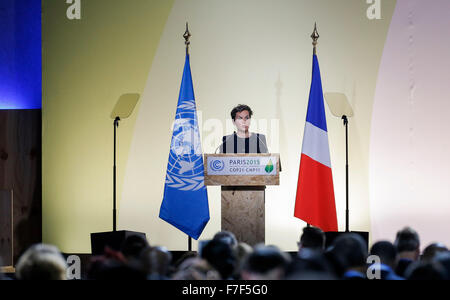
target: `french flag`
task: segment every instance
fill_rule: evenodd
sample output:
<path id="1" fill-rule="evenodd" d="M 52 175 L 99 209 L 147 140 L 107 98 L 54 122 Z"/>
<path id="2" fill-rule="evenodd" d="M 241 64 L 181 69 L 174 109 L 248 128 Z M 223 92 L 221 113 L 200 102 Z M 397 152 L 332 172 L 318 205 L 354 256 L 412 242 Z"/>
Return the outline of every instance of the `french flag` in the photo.
<path id="1" fill-rule="evenodd" d="M 317 56 L 314 53 L 313 62 L 312 79 L 309 98 L 307 114 L 303 140 L 296 197 L 294 216 L 302 220 L 311 225 L 318 227 L 324 231 L 338 231 L 334 192 L 329 148 L 327 128 L 320 72 Z"/>

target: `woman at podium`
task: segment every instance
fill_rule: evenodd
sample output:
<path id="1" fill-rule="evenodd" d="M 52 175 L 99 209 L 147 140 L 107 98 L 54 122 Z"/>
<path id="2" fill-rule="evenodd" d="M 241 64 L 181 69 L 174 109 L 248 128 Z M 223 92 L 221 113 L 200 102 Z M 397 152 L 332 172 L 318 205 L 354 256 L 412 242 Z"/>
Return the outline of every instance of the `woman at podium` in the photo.
<path id="1" fill-rule="evenodd" d="M 232 109 L 231 114 L 232 121 L 236 128 L 236 131 L 232 134 L 223 137 L 220 147 L 220 153 L 268 153 L 265 134 L 253 133 L 249 131 L 251 120 L 253 113 L 249 106 L 240 104 Z"/>

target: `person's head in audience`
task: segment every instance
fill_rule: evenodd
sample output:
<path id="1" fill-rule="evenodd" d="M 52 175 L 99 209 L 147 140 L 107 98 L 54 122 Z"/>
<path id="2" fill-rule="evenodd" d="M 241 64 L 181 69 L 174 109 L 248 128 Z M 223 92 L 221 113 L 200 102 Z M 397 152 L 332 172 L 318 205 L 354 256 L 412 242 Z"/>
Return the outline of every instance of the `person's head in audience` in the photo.
<path id="1" fill-rule="evenodd" d="M 395 271 L 399 276 L 406 277 L 405 271 L 411 263 L 418 260 L 420 255 L 420 241 L 418 233 L 410 227 L 406 227 L 401 230 L 397 232 L 396 237 L 394 244 L 397 250 L 399 260 Z"/>
<path id="2" fill-rule="evenodd" d="M 223 230 L 223 231 L 218 232 L 214 235 L 213 240 L 220 240 L 224 242 L 229 245 L 232 249 L 235 249 L 237 247 L 238 243 L 238 242 L 235 236 L 232 232 L 226 231 Z"/>
<path id="3" fill-rule="evenodd" d="M 191 257 L 184 260 L 180 265 L 175 273 L 173 274 L 172 279 L 177 280 L 220 280 L 221 276 L 218 271 L 205 260 L 197 257 Z"/>
<path id="4" fill-rule="evenodd" d="M 390 267 L 393 270 L 395 270 L 397 263 L 397 251 L 395 247 L 391 242 L 387 241 L 379 241 L 372 245 L 370 252 L 370 255 L 373 255 L 378 256 L 379 260 L 380 258 L 380 263 Z"/>
<path id="5" fill-rule="evenodd" d="M 411 263 L 405 272 L 407 280 L 446 280 L 446 272 L 443 266 L 437 262 L 422 262 L 419 261 Z"/>
<path id="6" fill-rule="evenodd" d="M 441 243 L 433 243 L 425 247 L 425 248 L 421 257 L 421 261 L 427 262 L 431 262 L 438 253 L 444 252 L 448 251 L 447 247 L 443 244 Z"/>
<path id="7" fill-rule="evenodd" d="M 235 249 L 234 250 L 236 261 L 234 273 L 234 275 L 233 275 L 235 279 L 240 279 L 240 275 L 245 261 L 248 256 L 253 252 L 253 248 L 249 245 L 243 242 L 239 242 Z"/>
<path id="8" fill-rule="evenodd" d="M 201 252 L 201 257 L 207 261 L 219 272 L 223 279 L 229 279 L 232 274 L 233 274 L 235 266 L 235 257 L 231 246 L 227 243 L 220 240 L 209 240 L 203 248 Z"/>
<path id="9" fill-rule="evenodd" d="M 244 263 L 241 274 L 241 278 L 244 280 L 281 280 L 285 275 L 286 269 L 290 262 L 290 257 L 274 246 L 256 245 L 253 252 L 248 256 Z"/>
<path id="10" fill-rule="evenodd" d="M 135 259 L 129 260 L 126 259 L 122 252 L 114 250 L 108 247 L 106 247 L 103 255 L 92 257 L 88 268 L 88 279 L 93 280 L 146 280 L 146 273 L 140 268 Z"/>
<path id="11" fill-rule="evenodd" d="M 285 279 L 290 280 L 294 280 L 311 279 L 309 280 L 322 279 L 329 280 L 333 279 L 337 279 L 334 268 L 330 263 L 326 257 L 324 252 L 311 250 L 305 247 L 294 259 L 288 268 Z"/>
<path id="12" fill-rule="evenodd" d="M 367 246 L 363 238 L 359 235 L 354 233 L 347 233 L 337 237 L 333 242 L 332 247 L 330 251 L 343 265 L 344 272 L 343 277 L 345 279 L 365 279 L 366 277 L 365 273 L 366 271 Z"/>
<path id="13" fill-rule="evenodd" d="M 141 269 L 136 266 L 132 264 L 128 264 L 115 260 L 106 260 L 104 261 L 98 261 L 91 266 L 91 270 L 89 273 L 89 279 L 94 280 L 116 281 L 117 280 L 129 281 L 134 280 L 146 280 L 147 278 L 146 274 Z"/>
<path id="14" fill-rule="evenodd" d="M 450 280 L 450 251 L 445 251 L 447 252 L 440 252 L 436 254 L 432 260 L 432 262 L 436 262 L 440 264 L 444 269 L 446 274 L 446 280 Z"/>
<path id="15" fill-rule="evenodd" d="M 181 256 L 175 260 L 174 264 L 173 262 L 173 268 L 174 266 L 175 270 L 178 270 L 182 263 L 187 260 L 191 258 L 196 258 L 199 256 L 197 252 L 195 251 L 185 251 L 187 252 L 183 252 Z"/>
<path id="16" fill-rule="evenodd" d="M 368 272 L 374 275 L 378 273 L 376 279 L 387 280 L 404 280 L 404 278 L 396 274 L 395 271 L 398 262 L 398 258 L 397 251 L 395 247 L 391 242 L 387 241 L 380 241 L 373 244 L 373 245 L 370 251 L 370 256 L 376 256 L 379 260 L 379 261 L 375 259 L 371 261 L 373 263 L 369 268 Z"/>
<path id="17" fill-rule="evenodd" d="M 169 272 L 172 259 L 172 255 L 168 249 L 164 247 L 158 246 L 159 247 L 148 248 L 144 249 L 141 254 L 141 266 L 148 275 L 149 279 L 168 279 Z"/>
<path id="18" fill-rule="evenodd" d="M 397 250 L 400 259 L 408 259 L 414 261 L 418 260 L 420 255 L 420 241 L 418 233 L 410 227 L 406 227 L 401 230 L 397 232 L 396 237 L 394 244 Z"/>
<path id="19" fill-rule="evenodd" d="M 323 251 L 325 247 L 325 243 L 326 239 L 325 234 L 320 228 L 316 227 L 305 227 L 300 238 L 300 240 L 297 244 L 299 253 L 304 249 L 308 249 L 314 251 Z"/>
<path id="20" fill-rule="evenodd" d="M 121 247 L 121 252 L 127 260 L 137 260 L 140 258 L 141 252 L 145 249 L 150 248 L 150 246 L 146 238 L 140 235 L 135 234 L 127 237 L 123 243 Z"/>
<path id="21" fill-rule="evenodd" d="M 20 257 L 16 266 L 16 277 L 20 280 L 66 280 L 67 263 L 57 247 L 51 245 L 41 244 L 37 244 L 32 246 Z"/>

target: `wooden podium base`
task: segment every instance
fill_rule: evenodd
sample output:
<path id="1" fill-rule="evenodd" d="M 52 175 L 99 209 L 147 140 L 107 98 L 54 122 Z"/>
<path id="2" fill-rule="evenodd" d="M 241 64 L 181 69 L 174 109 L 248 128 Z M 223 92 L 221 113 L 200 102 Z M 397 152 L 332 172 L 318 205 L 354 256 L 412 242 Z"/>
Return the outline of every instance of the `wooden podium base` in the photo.
<path id="1" fill-rule="evenodd" d="M 279 153 L 238 153 L 236 154 L 205 154 L 204 162 L 205 176 L 204 183 L 208 186 L 221 186 L 221 229 L 234 233 L 238 241 L 246 243 L 252 246 L 261 243 L 265 244 L 265 186 L 280 185 L 279 173 L 280 175 Z"/>
<path id="2" fill-rule="evenodd" d="M 238 241 L 246 243 L 252 246 L 261 243 L 265 243 L 265 186 L 222 186 L 221 199 L 221 213 L 222 217 L 221 222 L 221 229 L 234 233 Z"/>

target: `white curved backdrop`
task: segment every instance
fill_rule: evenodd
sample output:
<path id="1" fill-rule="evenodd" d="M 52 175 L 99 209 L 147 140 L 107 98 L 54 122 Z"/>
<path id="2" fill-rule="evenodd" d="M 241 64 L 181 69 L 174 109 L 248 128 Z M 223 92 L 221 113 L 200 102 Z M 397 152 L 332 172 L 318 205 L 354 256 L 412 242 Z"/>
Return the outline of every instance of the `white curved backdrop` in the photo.
<path id="1" fill-rule="evenodd" d="M 399 0 L 397 4 L 390 27 L 381 63 L 374 102 L 370 150 L 370 203 L 372 239 L 393 239 L 397 230 L 407 224 L 418 231 L 422 239 L 422 246 L 434 241 L 440 241 L 450 245 L 450 171 L 450 36 L 448 32 L 450 25 L 450 1 L 446 0 L 423 1 L 419 0 Z"/>

